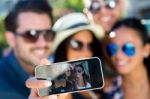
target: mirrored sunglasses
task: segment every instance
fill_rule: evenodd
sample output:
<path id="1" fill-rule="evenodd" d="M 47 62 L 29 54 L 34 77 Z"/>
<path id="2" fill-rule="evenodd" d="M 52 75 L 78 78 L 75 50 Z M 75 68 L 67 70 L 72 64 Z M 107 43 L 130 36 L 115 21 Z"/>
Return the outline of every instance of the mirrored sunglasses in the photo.
<path id="1" fill-rule="evenodd" d="M 135 55 L 135 51 L 136 51 L 134 44 L 130 43 L 125 43 L 122 47 L 121 49 L 126 55 L 130 57 Z M 112 43 L 108 44 L 108 46 L 106 48 L 107 52 L 109 56 L 113 56 L 118 52 L 119 48 L 119 46 L 118 45 L 114 43 Z"/>
<path id="2" fill-rule="evenodd" d="M 92 43 L 86 44 L 83 43 L 83 42 L 76 40 L 72 40 L 74 39 L 70 40 L 70 45 L 73 50 L 80 51 L 85 49 L 90 50 L 92 49 Z"/>
<path id="3" fill-rule="evenodd" d="M 104 7 L 110 10 L 114 9 L 115 8 L 116 8 L 118 1 L 116 0 L 106 0 L 104 6 L 98 1 L 91 2 L 93 3 L 91 5 L 88 9 L 89 11 L 93 13 L 96 13 L 101 10 L 102 7 Z"/>

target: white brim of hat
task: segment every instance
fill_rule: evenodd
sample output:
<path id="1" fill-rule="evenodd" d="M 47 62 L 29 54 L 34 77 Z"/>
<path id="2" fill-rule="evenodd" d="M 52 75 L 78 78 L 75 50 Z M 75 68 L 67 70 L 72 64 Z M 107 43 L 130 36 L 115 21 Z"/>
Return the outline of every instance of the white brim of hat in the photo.
<path id="1" fill-rule="evenodd" d="M 92 25 L 81 26 L 77 28 L 70 29 L 63 31 L 58 32 L 57 31 L 56 36 L 53 44 L 52 51 L 54 54 L 55 52 L 61 43 L 67 38 L 73 35 L 82 30 L 88 30 L 92 31 L 92 32 L 96 38 L 100 40 L 101 39 L 104 37 L 105 33 L 104 34 L 104 29 L 100 26 L 99 25 L 91 24 Z"/>

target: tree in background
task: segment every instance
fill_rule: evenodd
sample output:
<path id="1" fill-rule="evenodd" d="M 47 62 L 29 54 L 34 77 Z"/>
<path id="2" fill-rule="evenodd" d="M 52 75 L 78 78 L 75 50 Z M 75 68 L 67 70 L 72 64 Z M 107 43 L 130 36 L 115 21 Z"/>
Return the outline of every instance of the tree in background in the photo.
<path id="1" fill-rule="evenodd" d="M 61 16 L 71 12 L 77 11 L 78 12 L 82 12 L 83 8 L 83 1 L 81 0 L 48 0 L 51 5 L 53 6 L 54 10 L 54 17 L 56 21 L 60 16 Z M 1 48 L 6 47 L 7 47 L 7 44 L 5 39 L 4 34 L 5 29 L 3 24 L 3 20 L 5 17 L 5 15 L 3 15 L 2 17 L 0 13 L 0 46 Z M 0 8 L 4 7 L 3 8 L 4 10 L 0 12 L 1 13 L 8 13 L 8 12 L 18 0 L 0 0 Z"/>

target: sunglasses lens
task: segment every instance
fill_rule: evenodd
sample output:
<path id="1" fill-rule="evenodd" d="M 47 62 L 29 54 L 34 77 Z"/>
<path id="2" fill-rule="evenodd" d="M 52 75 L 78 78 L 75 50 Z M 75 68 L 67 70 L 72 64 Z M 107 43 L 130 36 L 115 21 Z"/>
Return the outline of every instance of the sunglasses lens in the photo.
<path id="1" fill-rule="evenodd" d="M 89 12 L 90 10 L 93 14 L 94 13 L 98 12 L 101 8 L 102 6 L 100 2 L 99 1 L 95 1 L 93 2 L 92 3 L 90 7 L 89 8 Z M 117 5 L 117 0 L 107 0 L 109 1 L 105 1 L 105 7 L 108 9 L 114 9 Z"/>
<path id="2" fill-rule="evenodd" d="M 78 73 L 81 73 L 81 70 L 78 70 Z"/>
<path id="3" fill-rule="evenodd" d="M 71 47 L 76 50 L 81 50 L 83 46 L 83 45 L 80 41 L 72 40 L 70 42 Z"/>
<path id="4" fill-rule="evenodd" d="M 54 31 L 50 30 L 45 30 L 45 34 L 44 37 L 46 41 L 53 41 L 55 36 L 55 35 Z"/>
<path id="5" fill-rule="evenodd" d="M 114 9 L 116 7 L 117 3 L 117 1 L 115 0 L 111 0 L 106 4 L 106 8 L 110 9 Z"/>
<path id="6" fill-rule="evenodd" d="M 31 43 L 35 43 L 38 39 L 41 33 L 42 34 L 44 35 L 44 39 L 47 41 L 53 41 L 55 34 L 52 30 L 28 30 L 30 31 L 26 31 L 26 32 L 21 34 L 17 34 L 17 35 L 22 36 L 25 40 L 26 41 Z"/>
<path id="7" fill-rule="evenodd" d="M 126 55 L 131 56 L 135 55 L 135 48 L 133 44 L 131 43 L 126 43 L 123 47 L 122 49 Z"/>
<path id="8" fill-rule="evenodd" d="M 75 73 L 81 73 L 83 71 L 79 70 L 76 70 Z"/>
<path id="9" fill-rule="evenodd" d="M 99 2 L 93 2 L 90 7 L 89 10 L 90 11 L 93 13 L 95 13 L 100 10 L 100 6 Z"/>
<path id="10" fill-rule="evenodd" d="M 106 48 L 108 55 L 111 56 L 115 55 L 118 50 L 118 46 L 116 44 L 112 43 L 110 43 Z"/>
<path id="11" fill-rule="evenodd" d="M 22 35 L 27 42 L 36 42 L 38 38 L 39 34 L 34 30 L 29 30 L 31 31 L 27 31 L 23 34 Z"/>
<path id="12" fill-rule="evenodd" d="M 85 49 L 89 51 L 93 50 L 92 49 L 92 46 L 93 42 L 86 44 L 85 44 L 80 41 L 75 40 L 71 40 L 70 43 L 71 48 L 72 48 L 77 51 L 80 51 Z"/>

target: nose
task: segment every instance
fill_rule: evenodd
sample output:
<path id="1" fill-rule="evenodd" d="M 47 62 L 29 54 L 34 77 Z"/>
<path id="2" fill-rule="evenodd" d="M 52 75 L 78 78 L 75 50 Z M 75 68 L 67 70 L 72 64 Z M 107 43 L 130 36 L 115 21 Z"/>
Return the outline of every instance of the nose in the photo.
<path id="1" fill-rule="evenodd" d="M 108 14 L 109 12 L 108 11 L 110 10 L 106 8 L 104 4 L 99 11 L 101 14 Z"/>
<path id="2" fill-rule="evenodd" d="M 94 56 L 93 55 L 92 51 L 88 49 L 86 49 L 84 48 L 81 53 L 82 57 L 87 58 Z"/>
<path id="3" fill-rule="evenodd" d="M 39 35 L 39 37 L 36 43 L 38 46 L 45 46 L 47 44 L 46 40 L 45 40 L 43 35 Z"/>
<path id="4" fill-rule="evenodd" d="M 115 55 L 117 59 L 121 59 L 126 56 L 124 52 L 120 49 L 119 49 L 116 54 L 117 55 Z"/>

